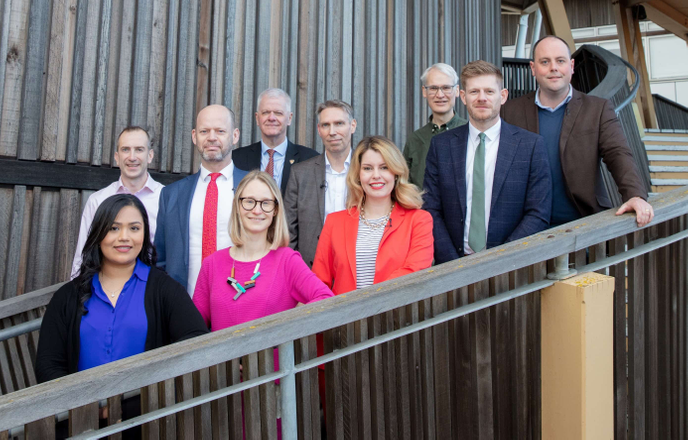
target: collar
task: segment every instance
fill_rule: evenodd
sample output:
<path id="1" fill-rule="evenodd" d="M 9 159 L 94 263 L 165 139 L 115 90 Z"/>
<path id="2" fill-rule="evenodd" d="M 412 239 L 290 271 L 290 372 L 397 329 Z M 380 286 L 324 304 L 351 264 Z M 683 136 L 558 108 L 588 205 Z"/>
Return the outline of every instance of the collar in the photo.
<path id="1" fill-rule="evenodd" d="M 484 132 L 488 141 L 494 140 L 499 134 L 501 130 L 501 116 L 495 124 Z M 477 139 L 479 134 L 482 133 L 478 129 L 474 127 L 470 120 L 468 124 L 469 128 L 469 139 Z"/>
<path id="2" fill-rule="evenodd" d="M 151 268 L 142 262 L 137 258 L 135 267 L 133 273 L 138 279 L 144 282 L 147 282 L 150 271 Z"/>
<path id="3" fill-rule="evenodd" d="M 350 151 L 345 161 L 343 173 L 347 172 L 349 168 L 352 156 L 352 150 L 350 147 Z M 327 153 L 324 153 L 325 159 L 325 163 L 326 171 L 332 172 L 332 169 L 329 160 L 327 156 Z"/>
<path id="4" fill-rule="evenodd" d="M 432 129 L 433 133 L 437 132 L 444 129 L 453 128 L 457 126 L 460 118 L 457 112 L 454 109 L 454 114 L 452 118 L 446 123 L 439 126 L 433 122 L 433 113 L 428 118 L 428 122 L 432 125 Z"/>
<path id="5" fill-rule="evenodd" d="M 138 191 L 140 192 L 145 188 L 152 192 L 159 188 L 159 187 L 163 185 L 153 179 L 148 172 L 147 175 L 147 179 L 143 187 Z M 128 189 L 124 184 L 121 175 L 117 182 L 117 187 L 116 191 L 118 194 L 123 192 L 125 189 L 128 193 L 132 193 Z"/>
<path id="6" fill-rule="evenodd" d="M 288 145 L 288 139 L 289 138 L 285 137 L 285 140 L 274 148 L 275 152 L 282 156 L 285 156 Z M 262 138 L 260 142 L 261 146 L 261 153 L 262 155 L 266 154 L 269 147 L 264 143 Z"/>
<path id="7" fill-rule="evenodd" d="M 232 162 L 220 171 L 220 172 L 227 180 L 231 180 L 233 175 L 234 166 Z M 208 170 L 201 163 L 200 172 L 200 180 L 204 181 L 212 173 Z"/>
<path id="8" fill-rule="evenodd" d="M 539 86 L 537 90 L 535 96 L 535 104 L 540 108 L 552 112 L 554 112 L 560 108 L 565 105 L 572 99 L 572 95 L 573 89 L 569 83 L 569 90 L 566 98 L 555 107 L 554 108 L 548 107 L 541 103 L 539 98 L 540 88 Z"/>

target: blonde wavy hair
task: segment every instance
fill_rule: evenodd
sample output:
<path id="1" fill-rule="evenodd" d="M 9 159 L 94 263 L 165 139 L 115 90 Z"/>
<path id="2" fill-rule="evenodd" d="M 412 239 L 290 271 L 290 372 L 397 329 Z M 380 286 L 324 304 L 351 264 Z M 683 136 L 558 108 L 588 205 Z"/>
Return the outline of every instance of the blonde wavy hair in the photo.
<path id="1" fill-rule="evenodd" d="M 274 250 L 289 245 L 289 237 L 288 226 L 282 200 L 281 193 L 274 180 L 269 174 L 259 170 L 255 170 L 248 173 L 241 181 L 235 191 L 231 215 L 229 225 L 229 235 L 234 246 L 241 247 L 244 245 L 245 232 L 240 213 L 243 208 L 241 207 L 240 198 L 244 190 L 249 183 L 255 180 L 262 182 L 269 188 L 272 195 L 276 202 L 275 215 L 271 224 L 268 228 L 267 235 L 267 240 L 270 244 L 270 250 Z"/>
<path id="2" fill-rule="evenodd" d="M 348 211 L 355 207 L 360 211 L 365 202 L 365 193 L 360 182 L 361 158 L 366 151 L 372 150 L 380 154 L 391 172 L 396 176 L 394 189 L 391 194 L 392 200 L 407 209 L 420 209 L 423 203 L 422 192 L 416 185 L 409 183 L 409 170 L 406 162 L 401 152 L 391 140 L 383 136 L 368 136 L 361 140 L 354 151 L 346 180 L 348 189 L 347 206 Z"/>

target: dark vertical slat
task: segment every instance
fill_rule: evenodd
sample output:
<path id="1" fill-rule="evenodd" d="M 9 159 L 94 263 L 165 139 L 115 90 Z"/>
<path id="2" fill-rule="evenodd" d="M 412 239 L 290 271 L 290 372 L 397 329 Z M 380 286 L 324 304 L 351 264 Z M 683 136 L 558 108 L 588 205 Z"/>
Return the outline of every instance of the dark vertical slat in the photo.
<path id="1" fill-rule="evenodd" d="M 530 397 L 529 392 L 527 370 L 528 372 L 527 339 L 527 298 L 520 297 L 511 301 L 511 308 L 512 319 L 511 323 L 513 339 L 512 344 L 514 367 L 513 369 L 514 401 L 516 407 L 512 414 L 515 418 L 513 425 L 516 437 L 523 438 L 528 437 L 528 424 L 530 416 L 528 401 Z M 511 288 L 518 288 L 528 283 L 527 268 L 517 270 L 513 272 L 513 281 L 510 280 Z"/>
<path id="2" fill-rule="evenodd" d="M 453 411 L 451 397 L 449 361 L 450 352 L 448 338 L 448 322 L 434 326 L 432 329 L 433 339 L 433 349 L 435 404 L 436 410 L 435 415 L 436 424 L 437 428 L 436 435 L 441 438 L 451 438 L 453 432 L 451 415 Z M 447 300 L 446 295 L 438 295 L 431 299 L 433 316 L 447 311 Z"/>
<path id="3" fill-rule="evenodd" d="M 176 96 L 176 86 L 177 54 L 176 45 L 179 16 L 179 4 L 178 0 L 170 0 L 168 12 L 167 35 L 167 45 L 165 61 L 165 79 L 162 124 L 160 155 L 160 163 L 159 167 L 160 171 L 175 170 L 174 166 L 177 162 L 176 157 L 176 150 L 173 143 L 175 136 L 174 120 L 176 120 L 175 113 L 176 107 L 174 103 Z M 180 169 L 175 169 L 178 173 Z"/>
<path id="4" fill-rule="evenodd" d="M 615 278 L 614 308 L 614 375 L 615 405 L 614 409 L 615 439 L 624 440 L 628 437 L 627 428 L 628 396 L 627 365 L 627 338 L 626 334 L 627 322 L 626 289 L 626 261 L 610 267 L 610 275 Z M 626 237 L 620 237 L 610 241 L 610 255 L 616 255 L 625 252 Z"/>
<path id="5" fill-rule="evenodd" d="M 51 439 L 55 438 L 55 418 L 51 416 L 46 418 L 35 421 L 25 425 L 25 440 L 36 440 Z M 2 435 L 0 433 L 0 439 L 2 439 Z M 6 440 L 9 437 L 5 436 Z"/>
<path id="6" fill-rule="evenodd" d="M 537 291 L 528 295 L 528 343 L 530 347 L 528 357 L 529 366 L 530 398 L 530 413 L 531 419 L 530 430 L 534 440 L 540 440 L 541 436 L 542 417 L 541 416 L 541 398 L 542 394 L 541 385 L 541 292 Z M 547 279 L 547 266 L 546 262 L 539 262 L 530 267 L 531 271 L 530 282 L 535 282 Z"/>
<path id="7" fill-rule="evenodd" d="M 356 391 L 359 400 L 357 404 L 359 412 L 358 415 L 359 424 L 358 437 L 362 439 L 372 439 L 372 422 L 371 418 L 372 414 L 370 374 L 371 368 L 370 356 L 371 350 L 364 350 L 355 355 L 357 365 L 356 376 L 357 387 Z M 364 319 L 354 323 L 354 337 L 356 343 L 367 341 L 369 332 L 368 327 L 368 320 Z"/>
<path id="8" fill-rule="evenodd" d="M 490 319 L 489 310 L 481 310 L 470 315 L 470 326 L 473 363 L 472 367 L 477 389 L 478 429 L 479 438 L 483 439 L 494 438 L 492 366 L 491 351 Z M 489 297 L 489 282 L 485 280 L 469 286 L 469 300 L 473 302 Z"/>
<path id="9" fill-rule="evenodd" d="M 69 411 L 69 435 L 72 436 L 91 430 L 98 429 L 99 423 L 99 406 L 98 402 L 96 402 L 77 408 L 73 409 Z"/>
<path id="10" fill-rule="evenodd" d="M 300 373 L 296 375 L 297 398 L 297 409 L 299 438 L 303 440 L 319 439 L 321 432 L 320 413 L 319 409 L 318 370 L 316 367 Z M 301 339 L 295 343 L 295 361 L 298 363 L 304 362 L 313 358 L 317 357 L 317 347 L 315 334 Z"/>
<path id="11" fill-rule="evenodd" d="M 676 290 L 678 299 L 678 335 L 676 336 L 678 349 L 678 382 L 675 386 L 679 402 L 677 414 L 671 419 L 679 421 L 677 438 L 684 438 L 687 433 L 686 423 L 688 406 L 686 399 L 687 393 L 686 388 L 688 381 L 686 377 L 686 357 L 687 353 L 686 346 L 686 334 L 688 330 L 688 314 L 686 308 L 688 304 L 686 297 L 688 293 L 686 282 L 686 271 L 684 270 L 688 262 L 686 255 L 686 240 L 683 240 L 673 245 L 678 258 L 672 260 L 676 266 L 675 272 L 678 277 L 678 286 Z M 687 226 L 686 216 L 673 220 L 675 226 L 673 231 L 677 232 L 685 230 Z"/>
<path id="12" fill-rule="evenodd" d="M 181 439 L 193 438 L 194 434 L 194 418 L 193 409 L 189 409 L 176 413 L 177 437 Z M 179 402 L 189 400 L 193 397 L 193 381 L 192 374 L 188 373 L 175 379 L 176 401 Z"/>
<path id="13" fill-rule="evenodd" d="M 260 401 L 260 413 L 263 439 L 277 439 L 277 402 L 274 382 L 270 382 L 259 387 Z M 261 376 L 275 372 L 275 354 L 272 348 L 258 352 L 259 372 Z"/>
<path id="14" fill-rule="evenodd" d="M 342 360 L 338 359 L 325 364 L 325 394 L 326 402 L 325 406 L 326 428 L 329 435 L 335 438 L 343 438 L 344 433 L 343 418 L 344 420 L 342 400 Z M 337 328 L 324 332 L 323 338 L 324 348 L 324 353 L 331 353 L 341 347 L 341 328 Z"/>
<path id="15" fill-rule="evenodd" d="M 29 15 L 29 24 L 22 98 L 20 127 L 18 139 L 17 158 L 28 160 L 36 160 L 40 155 L 39 149 L 41 136 L 41 120 L 43 113 L 46 58 L 46 48 L 48 40 L 51 4 L 50 2 L 31 2 L 31 7 Z"/>
<path id="16" fill-rule="evenodd" d="M 397 375 L 396 392 L 397 398 L 396 402 L 390 402 L 397 406 L 398 426 L 398 438 L 403 439 L 411 439 L 411 418 L 409 394 L 409 337 L 395 339 L 395 358 L 394 363 L 397 368 Z M 406 308 L 394 309 L 394 330 L 406 327 Z"/>
<path id="17" fill-rule="evenodd" d="M 357 435 L 359 425 L 358 416 L 358 406 L 356 362 L 356 356 L 352 355 L 342 359 L 341 366 L 341 383 L 342 395 L 343 421 L 343 430 L 345 438 L 350 438 Z M 340 328 L 340 339 L 341 347 L 344 348 L 355 344 L 355 332 L 354 328 L 355 324 L 351 323 Z"/>
<path id="18" fill-rule="evenodd" d="M 244 415 L 244 434 L 246 439 L 257 440 L 262 438 L 260 411 L 260 394 L 258 388 L 254 387 L 243 392 L 243 397 L 244 403 L 243 407 Z M 242 357 L 242 374 L 245 379 L 252 379 L 259 376 L 258 363 L 258 353 L 253 353 Z"/>
<path id="19" fill-rule="evenodd" d="M 225 439 L 229 438 L 229 430 L 227 414 L 228 414 L 227 398 L 224 397 L 211 402 L 212 426 L 212 435 L 214 439 Z M 227 387 L 227 375 L 225 363 L 209 367 L 210 379 L 210 391 L 213 392 Z"/>
<path id="20" fill-rule="evenodd" d="M 117 423 L 121 420 L 122 416 L 122 405 L 121 407 L 122 395 L 117 395 L 107 399 L 108 404 L 107 406 L 108 412 L 107 417 L 108 421 L 108 425 L 113 425 Z M 108 436 L 108 440 L 122 440 L 122 432 Z"/>
<path id="21" fill-rule="evenodd" d="M 633 438 L 643 438 L 645 434 L 645 405 L 646 401 L 645 380 L 645 368 L 646 358 L 644 340 L 646 332 L 645 326 L 644 285 L 645 272 L 644 259 L 642 256 L 630 260 L 628 264 L 628 276 L 629 290 L 628 299 L 629 305 L 628 309 L 629 323 L 628 329 L 629 339 L 629 369 L 628 373 L 629 381 L 629 436 Z M 629 250 L 643 244 L 643 230 L 628 235 L 628 244 Z"/>
<path id="22" fill-rule="evenodd" d="M 110 31 L 112 8 L 112 0 L 104 0 L 102 4 L 100 31 L 100 42 L 98 50 L 95 98 L 95 108 L 91 160 L 91 165 L 101 165 L 103 162 L 104 148 L 104 134 L 106 122 L 107 90 L 110 38 Z M 104 162 L 109 163 L 109 156 Z"/>
<path id="23" fill-rule="evenodd" d="M 175 404 L 175 379 L 169 379 L 159 383 L 159 391 L 160 407 L 167 407 Z M 160 430 L 161 438 L 168 440 L 175 440 L 177 437 L 177 416 L 173 414 L 161 419 Z"/>
<path id="24" fill-rule="evenodd" d="M 654 330 L 656 347 L 649 347 L 651 354 L 653 349 L 655 358 L 650 360 L 650 365 L 655 364 L 656 368 L 651 379 L 656 380 L 654 395 L 657 400 L 655 405 L 656 431 L 659 438 L 672 438 L 674 408 L 678 403 L 672 398 L 677 394 L 671 392 L 673 356 L 665 356 L 672 351 L 675 333 L 672 328 L 674 323 L 671 308 L 674 290 L 669 288 L 672 275 L 668 269 L 670 265 L 668 261 L 669 246 L 660 249 L 650 254 L 649 280 L 648 284 L 650 300 L 656 304 L 656 326 Z M 669 232 L 669 224 L 665 223 L 650 228 L 650 235 L 656 238 L 665 238 Z M 652 333 L 647 341 L 651 344 Z"/>
<path id="25" fill-rule="evenodd" d="M 140 397 L 141 412 L 142 414 L 152 412 L 159 408 L 158 383 L 141 388 L 140 392 L 141 399 Z M 142 426 L 142 437 L 151 440 L 160 438 L 160 430 L 159 419 L 157 419 L 143 425 Z"/>
<path id="26" fill-rule="evenodd" d="M 471 337 L 471 324 L 469 315 L 455 319 L 455 344 L 453 348 L 456 368 L 456 386 L 453 398 L 456 403 L 456 411 L 458 413 L 457 438 L 478 438 L 478 434 L 477 397 L 477 387 L 472 368 L 473 341 Z M 457 303 L 458 307 L 469 304 L 469 287 L 458 288 Z"/>
<path id="27" fill-rule="evenodd" d="M 78 4 L 77 14 L 76 33 L 75 41 L 79 44 L 75 44 L 72 81 L 70 117 L 68 132 L 67 147 L 67 163 L 76 163 L 78 159 L 78 149 L 80 125 L 81 104 L 84 57 L 85 48 L 83 43 L 86 39 L 86 29 L 88 2 L 80 1 Z"/>
<path id="28" fill-rule="evenodd" d="M 385 420 L 386 438 L 398 438 L 398 431 L 397 400 L 396 386 L 397 384 L 397 374 L 395 362 L 396 357 L 394 342 L 388 342 L 382 345 L 383 363 L 383 378 L 385 406 Z M 394 328 L 393 311 L 388 311 L 380 316 L 381 320 L 381 330 L 383 334 L 391 332 Z"/>
<path id="29" fill-rule="evenodd" d="M 211 416 L 211 412 L 210 403 L 204 403 L 204 404 L 193 407 L 194 417 L 194 438 L 201 439 L 209 439 L 212 437 Z M 205 368 L 193 373 L 194 398 L 208 394 L 210 390 L 210 384 L 209 369 Z"/>
<path id="30" fill-rule="evenodd" d="M 420 388 L 421 392 L 420 401 L 420 408 L 423 413 L 423 423 L 424 437 L 429 438 L 436 438 L 436 430 L 437 430 L 435 414 L 436 410 L 434 402 L 434 371 L 432 345 L 432 329 L 420 330 L 420 360 L 421 364 L 420 373 Z M 419 301 L 419 320 L 423 321 L 432 317 L 431 299 Z"/>
<path id="31" fill-rule="evenodd" d="M 513 407 L 510 378 L 512 372 L 510 350 L 511 338 L 509 324 L 510 320 L 509 303 L 504 303 L 490 309 L 491 314 L 492 354 L 493 393 L 495 424 L 495 438 L 506 439 L 512 438 L 512 420 L 511 415 Z M 490 289 L 492 294 L 499 294 L 509 290 L 509 278 L 507 273 L 493 278 L 490 282 Z"/>
<path id="32" fill-rule="evenodd" d="M 235 393 L 235 394 L 228 396 L 228 401 L 230 437 L 232 439 L 243 439 L 243 412 L 242 393 Z M 226 363 L 227 369 L 227 382 L 228 386 L 241 383 L 240 363 L 239 359 L 235 359 Z"/>
<path id="33" fill-rule="evenodd" d="M 382 354 L 382 347 L 378 345 L 370 349 L 370 378 L 371 400 L 371 426 L 373 439 L 380 439 L 385 438 L 385 415 L 384 408 L 385 404 L 384 393 L 384 374 Z M 381 334 L 381 319 L 380 314 L 372 317 L 368 318 L 368 335 L 371 339 Z"/>

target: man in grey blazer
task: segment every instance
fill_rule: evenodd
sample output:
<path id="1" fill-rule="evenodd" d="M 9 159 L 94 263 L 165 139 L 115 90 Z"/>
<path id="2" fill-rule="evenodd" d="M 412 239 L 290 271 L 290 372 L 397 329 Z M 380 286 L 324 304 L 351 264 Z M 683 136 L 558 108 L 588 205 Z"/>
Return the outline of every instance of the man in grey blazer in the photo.
<path id="1" fill-rule="evenodd" d="M 291 170 L 284 199 L 290 234 L 290 246 L 299 252 L 308 266 L 312 266 L 320 234 L 326 217 L 330 213 L 346 209 L 347 188 L 346 177 L 351 159 L 351 146 L 352 136 L 356 129 L 356 121 L 353 116 L 353 109 L 349 104 L 338 100 L 330 100 L 320 104 L 317 109 L 318 124 L 317 125 L 318 133 L 323 142 L 325 153 L 294 165 Z"/>

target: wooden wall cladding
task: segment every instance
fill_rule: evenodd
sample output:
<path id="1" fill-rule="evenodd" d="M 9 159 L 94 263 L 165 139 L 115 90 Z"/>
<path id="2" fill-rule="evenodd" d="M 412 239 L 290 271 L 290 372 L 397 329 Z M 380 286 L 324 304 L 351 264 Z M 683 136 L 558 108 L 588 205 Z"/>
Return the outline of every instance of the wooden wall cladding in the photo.
<path id="1" fill-rule="evenodd" d="M 425 123 L 429 111 L 421 93 L 419 77 L 428 65 L 442 60 L 458 70 L 468 61 L 483 59 L 501 64 L 499 0 L 465 0 L 260 0 L 247 2 L 236 0 L 67 0 L 37 1 L 7 0 L 0 4 L 0 158 L 23 166 L 25 162 L 50 162 L 72 174 L 81 167 L 111 172 L 116 136 L 126 125 L 141 125 L 150 131 L 155 154 L 151 170 L 180 176 L 195 171 L 200 163 L 189 136 L 198 110 L 209 103 L 222 103 L 234 110 L 241 133 L 240 147 L 260 139 L 254 116 L 257 94 L 269 87 L 281 87 L 291 95 L 294 118 L 288 133 L 290 140 L 323 151 L 316 129 L 315 110 L 318 103 L 334 97 L 352 103 L 358 123 L 354 142 L 369 134 L 385 134 L 402 148 L 408 134 Z M 75 246 L 81 209 L 93 185 L 60 186 L 63 178 L 48 183 L 37 167 L 19 180 L 0 179 L 0 285 L 3 298 L 65 280 Z"/>

